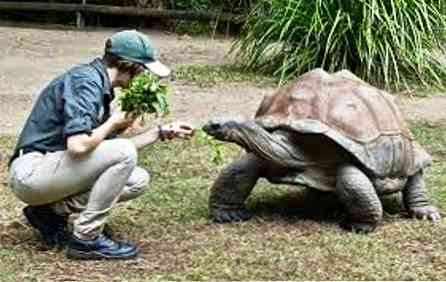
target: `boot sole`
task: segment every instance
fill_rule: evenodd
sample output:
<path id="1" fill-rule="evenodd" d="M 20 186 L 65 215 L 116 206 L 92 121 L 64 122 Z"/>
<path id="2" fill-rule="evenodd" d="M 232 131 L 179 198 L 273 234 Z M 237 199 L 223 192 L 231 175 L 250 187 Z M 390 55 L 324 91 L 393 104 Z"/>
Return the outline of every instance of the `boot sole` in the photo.
<path id="1" fill-rule="evenodd" d="M 125 260 L 134 258 L 137 256 L 137 252 L 132 252 L 130 253 L 117 256 L 107 255 L 104 254 L 96 251 L 93 251 L 87 252 L 74 249 L 68 249 L 67 252 L 67 258 L 71 259 L 80 260 Z"/>

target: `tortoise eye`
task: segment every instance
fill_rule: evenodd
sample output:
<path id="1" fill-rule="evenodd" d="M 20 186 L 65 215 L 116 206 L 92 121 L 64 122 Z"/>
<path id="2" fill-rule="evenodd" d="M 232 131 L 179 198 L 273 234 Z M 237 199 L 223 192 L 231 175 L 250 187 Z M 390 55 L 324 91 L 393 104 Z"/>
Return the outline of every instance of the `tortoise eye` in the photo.
<path id="1" fill-rule="evenodd" d="M 213 123 L 210 125 L 210 129 L 213 130 L 217 130 L 221 128 L 221 124 L 219 123 Z"/>

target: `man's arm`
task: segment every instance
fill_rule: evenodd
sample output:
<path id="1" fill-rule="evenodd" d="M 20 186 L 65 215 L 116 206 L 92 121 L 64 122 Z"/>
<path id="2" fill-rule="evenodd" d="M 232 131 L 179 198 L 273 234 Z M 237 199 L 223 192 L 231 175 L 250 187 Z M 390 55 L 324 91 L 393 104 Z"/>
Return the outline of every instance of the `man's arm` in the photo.
<path id="1" fill-rule="evenodd" d="M 112 120 L 108 119 L 106 122 L 95 129 L 91 131 L 91 134 L 87 134 L 85 133 L 72 135 L 67 138 L 67 149 L 69 154 L 76 158 L 80 158 L 90 152 L 95 148 L 110 134 L 115 130 L 115 126 Z"/>
<path id="2" fill-rule="evenodd" d="M 171 140 L 177 138 L 184 139 L 188 139 L 194 134 L 194 130 L 192 125 L 184 122 L 175 122 L 155 128 L 138 135 L 131 138 L 137 149 L 140 149 L 157 141 L 158 140 L 166 140 L 164 139 Z"/>
<path id="3" fill-rule="evenodd" d="M 146 146 L 155 143 L 160 137 L 160 130 L 157 128 L 155 128 L 142 133 L 130 138 L 130 139 L 135 145 L 138 150 L 141 149 Z"/>
<path id="4" fill-rule="evenodd" d="M 135 117 L 129 114 L 122 112 L 116 112 L 104 123 L 98 127 L 92 130 L 90 134 L 83 133 L 70 136 L 67 139 L 67 149 L 69 154 L 76 158 L 81 158 L 93 150 L 113 132 L 116 130 L 129 127 L 134 121 Z"/>
<path id="5" fill-rule="evenodd" d="M 120 113 L 121 114 L 112 115 L 104 124 L 93 130 L 91 134 L 78 134 L 69 137 L 67 141 L 68 152 L 75 158 L 81 158 L 90 152 L 100 144 L 109 134 L 117 129 L 126 128 L 131 125 L 134 120 L 134 117 L 130 117 L 126 114 Z M 149 130 L 133 137 L 129 138 L 135 145 L 138 150 L 143 148 L 146 146 L 154 143 L 160 139 L 166 139 L 170 140 L 175 138 L 179 138 L 183 139 L 188 138 L 193 135 L 194 131 L 192 126 L 186 123 L 178 122 Z"/>

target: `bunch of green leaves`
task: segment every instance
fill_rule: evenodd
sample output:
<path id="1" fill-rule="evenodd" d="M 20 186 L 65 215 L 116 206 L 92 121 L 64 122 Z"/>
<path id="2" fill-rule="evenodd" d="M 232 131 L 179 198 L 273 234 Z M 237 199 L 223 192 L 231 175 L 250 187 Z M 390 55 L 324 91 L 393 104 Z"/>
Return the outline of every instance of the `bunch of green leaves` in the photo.
<path id="1" fill-rule="evenodd" d="M 168 102 L 169 90 L 168 86 L 162 83 L 158 77 L 149 73 L 143 73 L 143 74 L 136 76 L 131 82 L 128 88 L 122 90 L 121 94 L 118 98 L 121 109 L 126 112 L 130 112 L 139 116 L 146 114 L 156 113 L 160 117 L 169 113 L 169 106 Z"/>
<path id="2" fill-rule="evenodd" d="M 196 139 L 198 144 L 202 146 L 208 146 L 210 149 L 210 159 L 213 164 L 219 165 L 223 162 L 224 158 L 224 143 L 217 140 L 211 136 L 206 134 L 203 130 L 197 130 L 196 135 Z"/>
<path id="3" fill-rule="evenodd" d="M 445 40 L 446 20 L 444 0 L 390 0 L 386 1 L 376 0 L 260 0 L 250 13 L 240 36 L 234 45 L 232 51 L 237 53 L 243 64 L 253 69 L 262 69 L 271 73 L 283 80 L 295 77 L 311 69 L 320 67 L 329 71 L 349 69 L 364 80 L 392 89 L 411 88 L 414 84 L 444 88 L 446 80 L 446 68 L 443 61 L 445 54 L 442 44 Z"/>

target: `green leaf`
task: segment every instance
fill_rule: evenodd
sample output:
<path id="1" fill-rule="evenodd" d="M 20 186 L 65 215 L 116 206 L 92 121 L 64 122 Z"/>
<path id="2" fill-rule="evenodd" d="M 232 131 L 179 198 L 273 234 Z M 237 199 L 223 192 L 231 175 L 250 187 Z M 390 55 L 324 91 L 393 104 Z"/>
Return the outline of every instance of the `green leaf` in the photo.
<path id="1" fill-rule="evenodd" d="M 140 115 L 155 113 L 160 116 L 167 114 L 169 111 L 168 97 L 169 93 L 169 88 L 165 85 L 160 84 L 159 78 L 149 73 L 144 73 L 134 78 L 131 82 L 128 88 L 124 89 L 118 99 L 120 107 L 123 111 L 130 112 Z"/>

